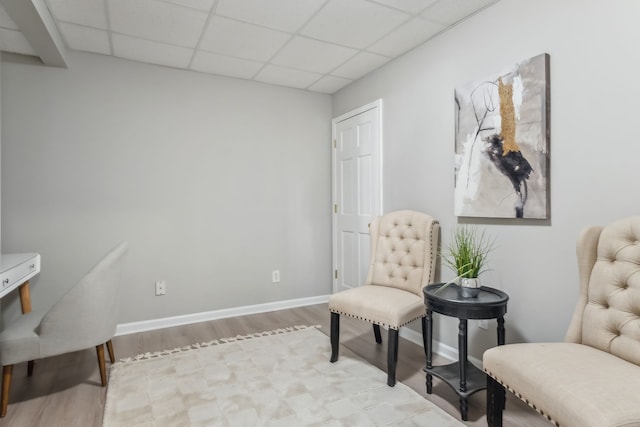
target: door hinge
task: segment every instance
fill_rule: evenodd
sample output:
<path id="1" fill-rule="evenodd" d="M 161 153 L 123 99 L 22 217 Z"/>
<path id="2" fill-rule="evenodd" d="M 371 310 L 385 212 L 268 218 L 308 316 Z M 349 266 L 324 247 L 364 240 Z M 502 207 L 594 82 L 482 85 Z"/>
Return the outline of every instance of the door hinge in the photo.
<path id="1" fill-rule="evenodd" d="M 333 148 L 336 148 L 336 141 L 334 138 L 333 143 Z"/>
<path id="2" fill-rule="evenodd" d="M 336 269 L 334 273 L 335 280 L 336 279 L 338 279 L 338 270 Z"/>
<path id="3" fill-rule="evenodd" d="M 337 204 L 335 204 L 334 203 L 333 208 L 334 213 L 337 213 Z"/>

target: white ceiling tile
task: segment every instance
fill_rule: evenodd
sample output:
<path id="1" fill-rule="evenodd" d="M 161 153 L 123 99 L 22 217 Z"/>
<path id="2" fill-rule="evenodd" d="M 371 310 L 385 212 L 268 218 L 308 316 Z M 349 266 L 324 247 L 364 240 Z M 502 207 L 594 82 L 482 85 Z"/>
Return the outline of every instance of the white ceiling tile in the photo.
<path id="1" fill-rule="evenodd" d="M 115 32 L 179 46 L 195 47 L 203 30 L 208 14 L 206 13 L 164 2 L 155 0 L 108 0 L 110 13 L 111 29 Z"/>
<path id="2" fill-rule="evenodd" d="M 107 29 L 107 24 L 104 0 L 47 0 L 49 7 L 56 19 L 67 22 L 69 22 L 102 29 Z"/>
<path id="3" fill-rule="evenodd" d="M 497 1 L 498 0 L 439 0 L 438 2 L 431 6 L 422 13 L 422 16 L 432 21 L 448 25 L 453 24 L 481 9 L 488 5 Z"/>
<path id="4" fill-rule="evenodd" d="M 357 50 L 331 44 L 302 37 L 295 36 L 272 60 L 273 64 L 305 70 L 324 74 L 332 70 L 356 54 Z"/>
<path id="5" fill-rule="evenodd" d="M 10 29 L 14 30 L 18 30 L 19 29 L 16 23 L 9 16 L 4 8 L 0 2 L 0 28 Z"/>
<path id="6" fill-rule="evenodd" d="M 220 53 L 233 56 L 260 61 L 265 61 L 269 59 L 292 37 L 286 33 L 257 26 L 221 17 L 213 16 L 209 24 L 199 47 L 204 50 L 215 53 Z"/>
<path id="7" fill-rule="evenodd" d="M 166 0 L 166 1 L 179 5 L 196 9 L 209 12 L 211 10 L 214 0 Z"/>
<path id="8" fill-rule="evenodd" d="M 216 8 L 215 12 L 220 15 L 289 32 L 296 32 L 321 6 L 326 0 L 220 0 Z"/>
<path id="9" fill-rule="evenodd" d="M 389 6 L 414 14 L 419 12 L 431 5 L 438 0 L 369 0 L 372 1 Z"/>
<path id="10" fill-rule="evenodd" d="M 35 52 L 24 36 L 20 31 L 8 29 L 0 28 L 0 50 L 27 55 L 36 56 Z"/>
<path id="11" fill-rule="evenodd" d="M 398 28 L 378 42 L 368 48 L 370 51 L 384 55 L 391 56 L 398 56 L 407 51 L 417 46 L 444 29 L 444 25 L 432 22 L 419 17 L 417 17 Z"/>
<path id="12" fill-rule="evenodd" d="M 325 76 L 308 88 L 309 90 L 323 93 L 332 94 L 352 82 L 352 80 L 331 76 Z"/>
<path id="13" fill-rule="evenodd" d="M 216 74 L 246 79 L 251 79 L 260 69 L 264 63 L 210 53 L 202 51 L 198 51 L 195 56 L 192 64 L 191 69 L 198 71 L 212 74 Z"/>
<path id="14" fill-rule="evenodd" d="M 268 65 L 253 79 L 255 80 L 267 83 L 298 88 L 305 88 L 323 76 L 323 75 L 314 73 L 270 65 Z"/>
<path id="15" fill-rule="evenodd" d="M 106 31 L 67 23 L 59 23 L 58 27 L 67 43 L 69 48 L 77 50 L 85 51 L 109 55 L 111 54 L 108 35 Z"/>
<path id="16" fill-rule="evenodd" d="M 314 38 L 352 47 L 363 48 L 369 45 L 386 34 L 400 24 L 408 19 L 410 15 L 376 4 L 361 0 L 332 0 L 302 29 L 300 33 Z"/>
<path id="17" fill-rule="evenodd" d="M 341 66 L 330 73 L 333 75 L 351 79 L 357 79 L 374 70 L 390 60 L 390 58 L 383 56 L 367 52 L 361 52 Z"/>
<path id="18" fill-rule="evenodd" d="M 186 68 L 191 58 L 193 50 L 192 49 L 170 45 L 160 43 L 117 34 L 113 34 L 112 37 L 114 55 L 120 57 L 138 61 L 181 68 Z"/>
<path id="19" fill-rule="evenodd" d="M 69 48 L 118 56 L 134 60 L 306 89 L 329 94 L 376 69 L 393 58 L 422 43 L 438 32 L 498 0 L 38 0 L 45 2 Z M 30 55 L 36 55 L 16 24 L 3 9 L 0 1 L 0 49 Z"/>

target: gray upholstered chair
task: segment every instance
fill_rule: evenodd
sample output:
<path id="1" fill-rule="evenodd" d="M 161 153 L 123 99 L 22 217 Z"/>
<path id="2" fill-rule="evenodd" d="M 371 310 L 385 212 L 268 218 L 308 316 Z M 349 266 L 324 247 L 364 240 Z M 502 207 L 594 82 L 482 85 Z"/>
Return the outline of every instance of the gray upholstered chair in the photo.
<path id="1" fill-rule="evenodd" d="M 513 344 L 488 349 L 483 356 L 483 364 L 487 377 L 487 420 L 490 427 L 501 426 L 505 399 L 505 387 L 558 427 L 589 427 L 640 426 L 640 216 L 624 218 L 605 227 L 589 227 L 581 233 L 577 243 L 577 253 L 580 285 L 578 301 L 564 343 L 529 343 Z"/>
<path id="2" fill-rule="evenodd" d="M 428 214 L 407 210 L 402 210 L 389 213 L 373 220 L 370 226 L 371 256 L 366 283 L 362 286 L 339 292 L 330 296 L 329 309 L 331 313 L 331 324 L 330 329 L 332 353 L 331 362 L 338 360 L 340 315 L 344 315 L 367 321 L 372 323 L 376 342 L 381 343 L 380 325 L 388 329 L 387 372 L 387 385 L 395 386 L 398 349 L 398 334 L 400 327 L 421 318 L 422 322 L 423 343 L 426 339 L 425 320 L 426 311 L 423 298 L 422 289 L 434 279 L 439 231 L 439 223 Z"/>
<path id="3" fill-rule="evenodd" d="M 2 391 L 0 416 L 6 416 L 13 365 L 28 361 L 28 375 L 32 374 L 34 360 L 90 348 L 96 346 L 102 385 L 107 385 L 104 351 L 104 346 L 106 342 L 112 364 L 115 358 L 111 341 L 116 329 L 120 283 L 123 258 L 127 250 L 127 243 L 122 243 L 113 249 L 99 262 L 49 310 L 34 311 L 24 314 L 0 333 L 0 363 L 2 367 Z"/>

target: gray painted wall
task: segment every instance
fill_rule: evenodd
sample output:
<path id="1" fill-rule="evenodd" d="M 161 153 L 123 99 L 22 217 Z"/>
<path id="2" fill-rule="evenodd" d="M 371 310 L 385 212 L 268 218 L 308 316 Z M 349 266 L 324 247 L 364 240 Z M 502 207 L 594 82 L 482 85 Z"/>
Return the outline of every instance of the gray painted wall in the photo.
<path id="1" fill-rule="evenodd" d="M 638 193 L 640 146 L 636 133 L 640 106 L 640 81 L 637 77 L 640 61 L 636 46 L 640 36 L 637 18 L 640 14 L 640 2 L 633 0 L 596 1 L 592 0 L 503 0 L 420 47 L 342 90 L 333 96 L 333 116 L 338 115 L 378 98 L 384 101 L 384 211 L 407 208 L 429 212 L 441 221 L 444 245 L 458 222 L 478 223 L 497 239 L 498 247 L 489 259 L 492 270 L 483 276 L 486 284 L 505 290 L 511 296 L 507 317 L 507 341 L 553 341 L 563 339 L 577 296 L 577 268 L 575 258 L 575 240 L 582 227 L 594 224 L 605 224 L 615 219 L 640 213 Z M 453 209 L 454 87 L 458 84 L 484 77 L 508 65 L 544 52 L 550 53 L 551 87 L 551 219 L 547 221 L 464 220 L 455 217 Z M 486 333 L 470 321 L 472 355 L 480 357 L 486 347 L 495 343 L 494 321 Z M 435 332 L 440 340 L 457 348 L 457 321 L 438 317 Z M 441 279 L 451 279 L 453 275 L 446 267 L 441 269 Z"/>
<path id="2" fill-rule="evenodd" d="M 1 166 L 2 151 L 1 146 L 2 148 L 2 116 L 1 101 L 0 103 L 0 164 Z M 1 74 L 2 67 L 1 60 L 0 63 L 0 82 L 1 82 L 2 72 Z M 0 198 L 0 223 L 1 225 L 1 196 Z M 0 244 L 1 244 L 2 231 L 0 225 Z M 0 85 L 0 101 L 1 99 L 2 90 L 1 88 L 1 84 Z M 1 307 L 0 310 L 0 325 L 2 325 L 1 316 Z M 0 170 L 0 190 L 1 188 L 1 168 Z M 0 37 L 0 45 L 2 45 L 2 41 Z"/>
<path id="3" fill-rule="evenodd" d="M 504 0 L 334 95 L 332 104 L 329 96 L 158 67 L 94 55 L 71 52 L 69 70 L 44 67 L 21 56 L 3 54 L 1 82 L 2 98 L 2 251 L 39 251 L 43 257 L 43 273 L 31 283 L 35 308 L 47 306 L 73 284 L 103 252 L 122 239 L 131 241 L 120 322 L 129 322 L 330 293 L 331 286 L 330 199 L 330 119 L 381 97 L 384 103 L 384 210 L 411 208 L 431 213 L 442 221 L 444 244 L 459 219 L 453 215 L 453 89 L 456 85 L 491 73 L 507 65 L 546 51 L 551 57 L 551 221 L 475 220 L 499 240 L 484 281 L 511 294 L 507 321 L 507 341 L 561 340 L 578 293 L 574 240 L 582 227 L 606 222 L 640 211 L 637 195 L 639 145 L 633 136 L 640 106 L 640 83 L 636 77 L 640 62 L 634 43 L 640 36 L 635 20 L 640 14 L 640 3 L 633 0 L 537 0 Z M 495 331 L 480 331 L 472 322 L 471 350 L 475 357 L 495 341 Z M 456 347 L 456 321 L 436 318 L 436 335 L 443 342 Z M 15 296 L 2 299 L 3 318 L 16 316 L 19 310 Z M 167 279 L 168 295 L 155 298 L 153 288 L 156 279 Z M 282 284 L 272 286 L 269 273 L 276 268 L 282 271 Z M 442 269 L 441 278 L 451 278 L 451 272 Z"/>
<path id="4" fill-rule="evenodd" d="M 329 294 L 331 290 L 331 224 L 330 163 L 331 99 L 327 95 L 183 71 L 90 54 L 69 52 L 69 69 L 48 68 L 24 56 L 2 54 L 2 252 L 39 251 L 42 256 L 42 273 L 31 282 L 34 309 L 48 306 L 79 279 L 103 253 L 122 240 L 129 240 L 130 248 L 121 303 L 120 323 Z M 4 319 L 19 315 L 16 295 L 2 299 Z M 167 280 L 167 296 L 155 297 L 155 280 Z M 271 270 L 281 270 L 281 284 L 271 284 Z"/>

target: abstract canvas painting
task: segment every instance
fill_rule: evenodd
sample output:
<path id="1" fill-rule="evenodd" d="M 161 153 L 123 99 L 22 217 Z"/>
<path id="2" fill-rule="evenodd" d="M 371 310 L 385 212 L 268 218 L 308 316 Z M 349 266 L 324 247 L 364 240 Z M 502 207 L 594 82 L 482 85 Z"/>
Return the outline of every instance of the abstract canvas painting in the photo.
<path id="1" fill-rule="evenodd" d="M 549 217 L 549 54 L 541 54 L 513 65 L 487 78 L 470 82 L 455 89 L 456 126 L 455 135 L 455 215 L 460 216 L 500 218 L 529 218 L 544 219 Z"/>

